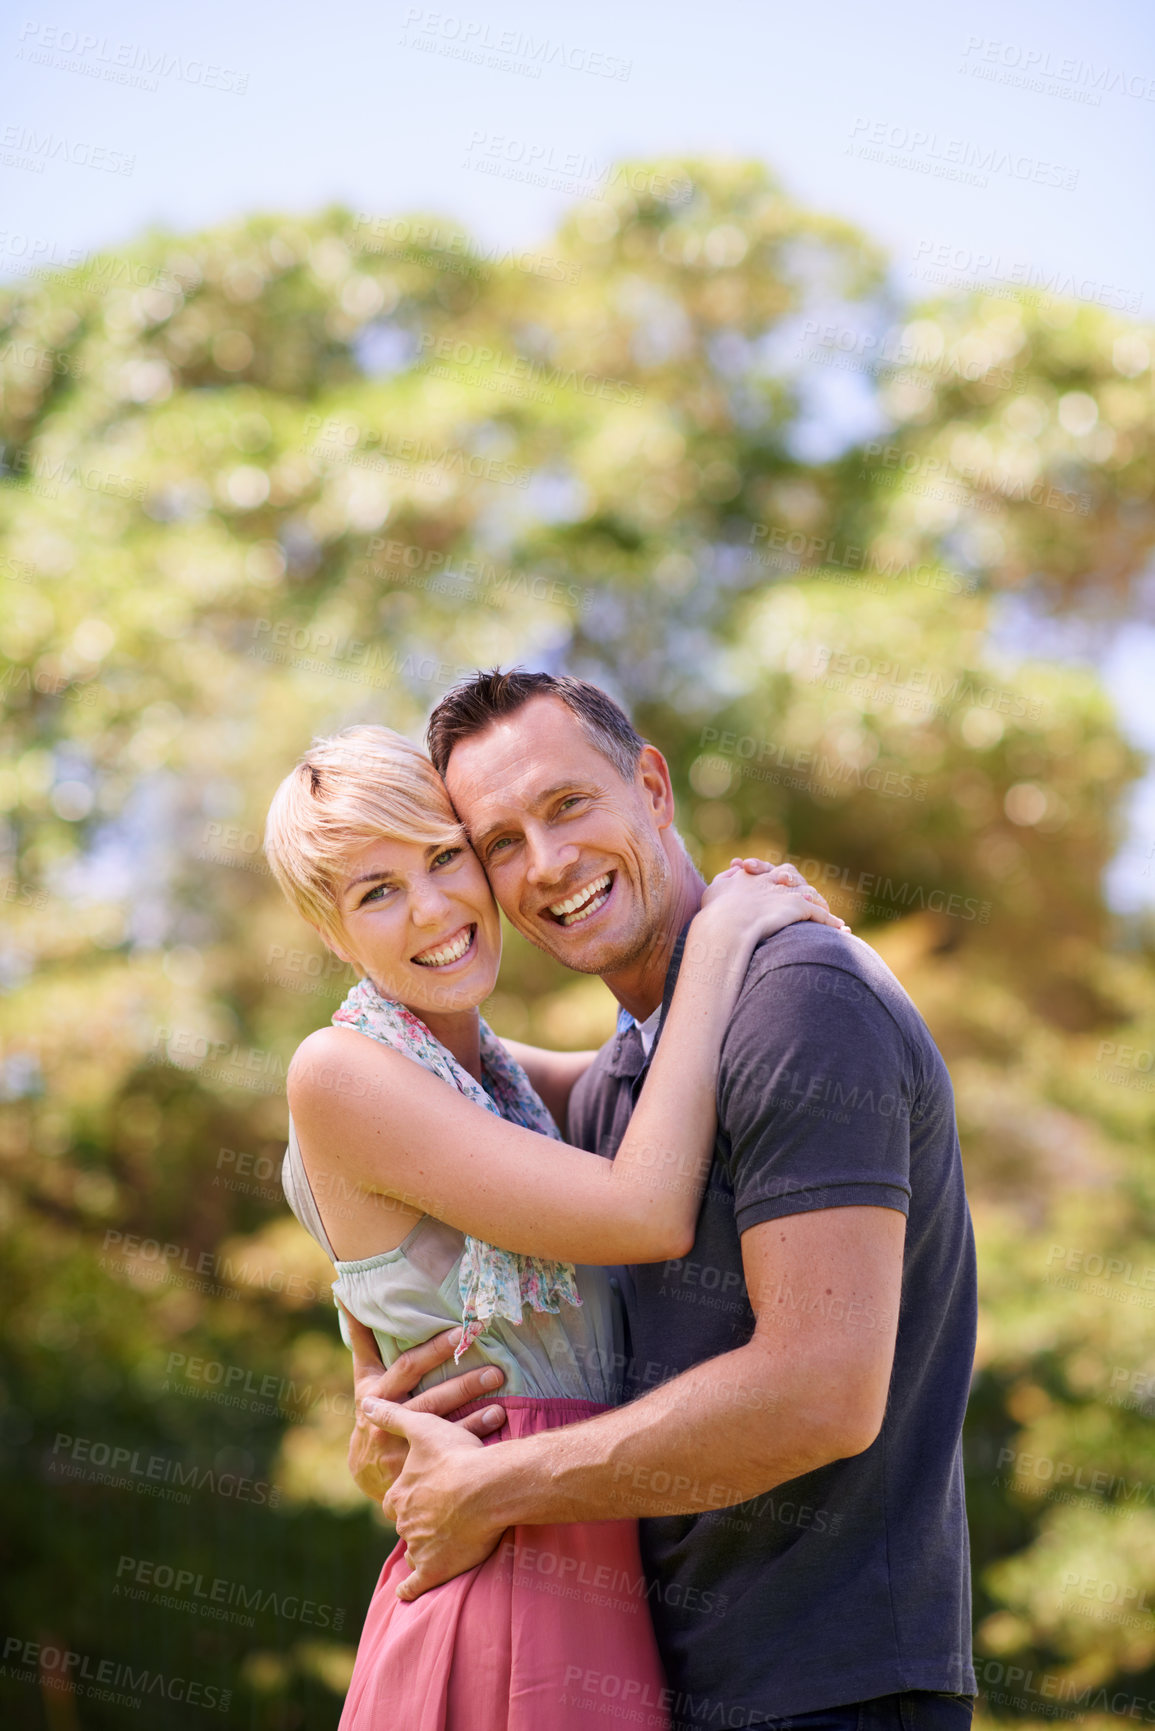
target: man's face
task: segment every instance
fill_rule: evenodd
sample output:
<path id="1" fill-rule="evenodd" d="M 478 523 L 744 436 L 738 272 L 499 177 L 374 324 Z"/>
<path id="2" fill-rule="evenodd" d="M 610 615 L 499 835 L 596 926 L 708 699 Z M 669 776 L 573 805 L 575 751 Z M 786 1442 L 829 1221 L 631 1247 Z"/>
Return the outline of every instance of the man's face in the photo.
<path id="1" fill-rule="evenodd" d="M 644 957 L 660 931 L 672 873 L 664 842 L 674 815 L 668 773 L 659 753 L 647 746 L 633 781 L 624 781 L 611 761 L 591 743 L 576 716 L 557 698 L 543 694 L 453 749 L 444 775 L 450 796 L 489 878 L 495 897 L 512 924 L 532 942 L 578 972 L 609 975 Z"/>

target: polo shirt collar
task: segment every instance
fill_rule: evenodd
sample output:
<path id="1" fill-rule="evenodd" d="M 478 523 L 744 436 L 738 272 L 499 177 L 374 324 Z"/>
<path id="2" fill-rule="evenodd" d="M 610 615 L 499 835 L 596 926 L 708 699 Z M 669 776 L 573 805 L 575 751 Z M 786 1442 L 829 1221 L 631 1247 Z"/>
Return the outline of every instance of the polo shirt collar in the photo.
<path id="1" fill-rule="evenodd" d="M 675 942 L 667 972 L 661 1007 L 661 1012 L 649 1054 L 645 1052 L 640 1033 L 640 1025 L 632 1014 L 623 1007 L 619 1006 L 614 1046 L 609 1067 L 612 1074 L 623 1077 L 635 1077 L 648 1067 L 660 1039 L 680 970 L 689 925 L 688 921 Z"/>

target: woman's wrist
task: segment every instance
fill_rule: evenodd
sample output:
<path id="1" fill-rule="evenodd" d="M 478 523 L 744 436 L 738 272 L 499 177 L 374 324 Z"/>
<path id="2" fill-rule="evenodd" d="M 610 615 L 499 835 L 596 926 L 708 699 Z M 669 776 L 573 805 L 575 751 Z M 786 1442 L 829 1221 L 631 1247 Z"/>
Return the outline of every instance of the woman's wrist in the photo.
<path id="1" fill-rule="evenodd" d="M 723 977 L 743 977 L 757 940 L 757 933 L 752 929 L 748 912 L 740 919 L 720 901 L 700 909 L 693 918 L 688 929 L 683 956 L 682 970 L 704 978 L 711 983 L 718 983 Z"/>

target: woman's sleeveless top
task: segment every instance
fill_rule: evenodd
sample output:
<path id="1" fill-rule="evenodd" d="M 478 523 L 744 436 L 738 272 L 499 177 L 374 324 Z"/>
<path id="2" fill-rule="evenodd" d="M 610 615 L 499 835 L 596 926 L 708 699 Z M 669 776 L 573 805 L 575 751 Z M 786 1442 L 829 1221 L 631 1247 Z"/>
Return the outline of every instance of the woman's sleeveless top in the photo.
<path id="1" fill-rule="evenodd" d="M 384 1363 L 389 1366 L 406 1349 L 463 1322 L 462 1261 L 478 1242 L 431 1216 L 423 1216 L 396 1248 L 355 1262 L 339 1260 L 329 1240 L 290 1119 L 288 1146 L 282 1168 L 283 1189 L 292 1212 L 335 1265 L 334 1295 L 349 1312 L 373 1331 Z M 467 1369 L 493 1362 L 505 1372 L 505 1381 L 495 1398 L 508 1395 L 587 1400 L 610 1404 L 620 1399 L 625 1357 L 616 1278 L 610 1269 L 578 1266 L 572 1271 L 578 1304 L 562 1301 L 555 1310 L 533 1308 L 529 1301 L 520 1306 L 520 1322 L 503 1313 L 491 1314 L 457 1364 L 452 1359 L 434 1369 L 420 1384 L 423 1389 Z M 346 1184 L 347 1196 L 337 1196 L 335 1182 L 320 1199 L 335 1210 L 354 1198 L 364 1207 L 364 1187 Z M 487 1028 L 482 1060 L 487 1082 L 492 1082 L 489 1061 L 495 1039 Z M 502 1049 L 503 1088 L 494 1092 L 509 1099 L 508 1054 Z M 501 1115 L 523 1123 L 523 1111 L 508 1110 Z M 523 1071 L 518 1066 L 519 1086 L 533 1093 Z M 550 1159 L 550 1149 L 543 1144 L 542 1159 Z M 340 1327 L 348 1345 L 344 1317 Z"/>

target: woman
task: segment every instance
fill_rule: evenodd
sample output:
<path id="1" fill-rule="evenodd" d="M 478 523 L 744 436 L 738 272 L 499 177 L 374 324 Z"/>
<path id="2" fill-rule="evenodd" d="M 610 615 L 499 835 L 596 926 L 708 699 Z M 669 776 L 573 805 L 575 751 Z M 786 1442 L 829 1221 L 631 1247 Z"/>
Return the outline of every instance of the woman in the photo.
<path id="1" fill-rule="evenodd" d="M 719 1043 L 756 942 L 797 919 L 843 922 L 801 896 L 734 868 L 712 884 L 693 923 L 662 1037 L 624 1142 L 612 1163 L 560 1141 L 568 1092 L 594 1054 L 549 1054 L 518 1046 L 516 1059 L 479 1018 L 478 1006 L 494 989 L 500 957 L 499 911 L 433 767 L 419 749 L 384 727 L 357 727 L 315 745 L 275 794 L 265 840 L 270 863 L 290 901 L 360 977 L 332 1022 L 305 1039 L 289 1068 L 290 1132 L 284 1185 L 293 1210 L 334 1261 L 339 1303 L 374 1333 L 386 1365 L 407 1348 L 461 1323 L 460 1362 L 501 1367 L 508 1435 L 587 1418 L 614 1400 L 623 1344 L 607 1265 L 684 1256 L 690 1244 L 713 1145 Z M 344 1731 L 402 1725 L 406 1731 L 565 1731 L 585 1722 L 582 1708 L 566 1701 L 566 1670 L 591 1661 L 638 1685 L 624 1699 L 655 1699 L 662 1686 L 632 1522 L 533 1528 L 534 1570 L 513 1569 L 514 1546 L 502 1545 L 485 1564 L 409 1603 L 402 1602 L 408 1567 L 400 1545 L 386 1562 L 370 1607 L 341 1724 Z"/>

